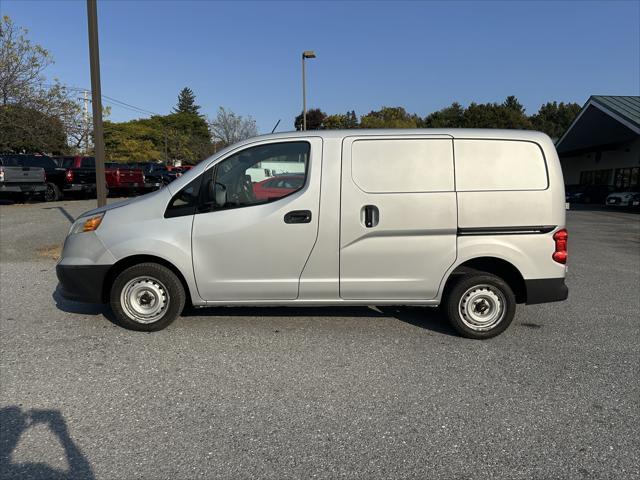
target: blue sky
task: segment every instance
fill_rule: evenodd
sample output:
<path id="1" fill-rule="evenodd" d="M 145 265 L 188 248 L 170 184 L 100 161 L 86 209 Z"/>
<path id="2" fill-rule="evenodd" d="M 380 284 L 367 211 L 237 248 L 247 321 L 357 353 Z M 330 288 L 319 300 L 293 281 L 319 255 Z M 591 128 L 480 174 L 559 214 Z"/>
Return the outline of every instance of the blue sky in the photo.
<path id="1" fill-rule="evenodd" d="M 403 106 L 409 111 L 424 115 L 458 101 L 462 103 L 502 101 L 507 95 L 516 95 L 531 114 L 548 100 L 585 102 L 590 94 L 640 95 L 640 1 L 434 2 L 298 2 L 98 1 L 103 94 L 155 112 L 166 113 L 175 105 L 178 91 L 186 85 L 193 89 L 206 115 L 213 116 L 220 104 L 242 115 L 253 115 L 261 133 L 270 130 L 278 119 L 283 119 L 279 130 L 292 130 L 294 116 L 301 111 L 300 52 L 315 49 L 318 57 L 308 63 L 308 105 L 333 114 L 353 109 L 360 115 L 385 106 Z M 49 49 L 57 61 L 45 73 L 71 86 L 90 86 L 85 1 L 50 1 L 0 0 L 0 12 L 30 30 L 30 38 Z M 142 116 L 113 105 L 111 119 L 121 121 Z"/>

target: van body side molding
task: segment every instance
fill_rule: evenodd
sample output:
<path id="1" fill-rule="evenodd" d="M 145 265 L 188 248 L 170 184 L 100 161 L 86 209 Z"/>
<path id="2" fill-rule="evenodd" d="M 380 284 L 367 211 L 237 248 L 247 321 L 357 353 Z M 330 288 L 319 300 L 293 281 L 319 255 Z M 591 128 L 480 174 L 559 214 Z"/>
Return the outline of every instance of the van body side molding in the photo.
<path id="1" fill-rule="evenodd" d="M 516 226 L 494 227 L 483 227 L 461 228 L 457 228 L 457 236 L 480 235 L 507 235 L 530 234 L 545 234 L 554 230 L 558 226 L 554 225 L 545 225 L 543 226 Z"/>

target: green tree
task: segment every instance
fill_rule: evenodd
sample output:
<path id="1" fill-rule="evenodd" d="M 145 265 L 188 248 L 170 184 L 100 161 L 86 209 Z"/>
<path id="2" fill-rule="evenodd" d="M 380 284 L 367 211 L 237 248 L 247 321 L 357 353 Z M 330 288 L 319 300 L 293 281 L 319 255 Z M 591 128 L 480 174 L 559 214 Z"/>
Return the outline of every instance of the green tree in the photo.
<path id="1" fill-rule="evenodd" d="M 417 128 L 421 120 L 417 115 L 407 113 L 405 109 L 401 107 L 382 107 L 382 109 L 378 111 L 373 111 L 361 117 L 360 124 L 360 128 Z"/>
<path id="2" fill-rule="evenodd" d="M 183 113 L 199 115 L 200 106 L 196 105 L 195 100 L 195 95 L 191 89 L 185 86 L 180 92 L 178 96 L 178 101 L 177 105 L 173 110 L 174 113 Z"/>
<path id="3" fill-rule="evenodd" d="M 553 139 L 559 139 L 568 128 L 581 110 L 581 106 L 576 103 L 567 103 L 561 102 L 559 103 L 555 102 L 549 102 L 541 106 L 537 113 L 530 117 L 534 129 L 545 133 Z"/>
<path id="4" fill-rule="evenodd" d="M 327 117 L 326 113 L 321 110 L 317 108 L 315 109 L 311 109 L 307 111 L 307 130 L 319 130 L 325 128 L 324 123 Z M 302 113 L 295 118 L 294 125 L 296 130 L 303 130 L 303 115 Z"/>
<path id="5" fill-rule="evenodd" d="M 348 111 L 344 114 L 327 115 L 324 120 L 323 125 L 325 129 L 335 130 L 342 129 L 351 129 L 358 128 L 359 124 L 358 119 L 354 110 Z"/>
<path id="6" fill-rule="evenodd" d="M 203 118 L 196 114 L 182 113 L 174 113 L 164 116 L 156 116 L 146 119 L 141 119 L 119 123 L 105 122 L 105 146 L 107 158 L 112 161 L 130 161 L 165 160 L 165 147 L 167 160 L 172 161 L 179 160 L 186 164 L 194 164 L 209 156 L 214 152 L 207 123 Z"/>
<path id="7" fill-rule="evenodd" d="M 47 115 L 37 110 L 19 105 L 0 105 L 0 152 L 20 152 L 61 154 L 67 152 L 66 132 L 63 124 L 58 117 Z"/>
<path id="8" fill-rule="evenodd" d="M 461 128 L 465 127 L 465 123 L 464 114 L 465 110 L 458 102 L 454 102 L 451 106 L 442 109 L 427 116 L 422 122 L 422 126 L 426 128 Z"/>
<path id="9" fill-rule="evenodd" d="M 492 103 L 478 104 L 474 102 L 467 107 L 464 112 L 464 120 L 463 124 L 465 128 L 491 128 L 514 129 L 532 129 L 532 124 L 525 112 L 524 108 L 514 96 L 509 96 L 502 104 Z"/>

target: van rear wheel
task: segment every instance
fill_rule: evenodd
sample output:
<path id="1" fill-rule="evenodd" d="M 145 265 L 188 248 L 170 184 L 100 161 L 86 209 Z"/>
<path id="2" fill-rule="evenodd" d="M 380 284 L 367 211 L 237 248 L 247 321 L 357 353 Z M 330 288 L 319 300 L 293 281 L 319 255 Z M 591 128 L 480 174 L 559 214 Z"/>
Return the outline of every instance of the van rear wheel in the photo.
<path id="1" fill-rule="evenodd" d="M 488 273 L 479 272 L 464 275 L 458 279 L 446 296 L 444 305 L 449 320 L 453 327 L 464 337 L 475 339 L 485 339 L 494 337 L 505 331 L 515 316 L 516 302 L 515 295 L 507 283 L 499 277 Z"/>
<path id="2" fill-rule="evenodd" d="M 115 278 L 110 293 L 110 305 L 119 324 L 128 329 L 140 331 L 157 331 L 165 328 L 179 316 L 185 306 L 186 296 L 184 288 L 179 278 L 168 268 L 162 265 L 154 263 L 142 263 L 126 269 Z"/>

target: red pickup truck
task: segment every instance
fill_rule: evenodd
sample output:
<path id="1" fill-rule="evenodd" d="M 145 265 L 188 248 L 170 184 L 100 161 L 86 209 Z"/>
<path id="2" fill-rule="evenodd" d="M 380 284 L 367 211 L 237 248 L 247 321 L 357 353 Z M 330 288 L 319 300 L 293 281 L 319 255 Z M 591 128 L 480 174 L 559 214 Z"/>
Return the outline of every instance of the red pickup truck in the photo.
<path id="1" fill-rule="evenodd" d="M 68 186 L 64 191 L 75 191 L 87 193 L 94 193 L 96 181 L 95 157 L 71 156 L 58 157 L 58 165 L 66 169 L 66 179 Z M 145 179 L 143 171 L 138 168 L 131 168 L 125 164 L 121 164 L 113 162 L 109 162 L 105 164 L 105 174 L 107 186 L 110 193 L 115 192 L 128 194 L 145 190 Z"/>

